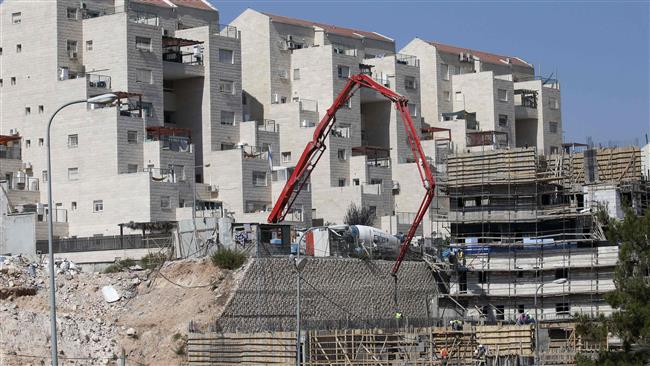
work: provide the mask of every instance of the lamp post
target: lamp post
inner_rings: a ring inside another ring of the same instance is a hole
[[[307,263],[307,257],[300,258],[300,250],[302,241],[310,231],[311,232],[318,227],[312,227],[303,234],[298,242],[297,254],[294,257],[293,253],[290,257],[293,261],[294,266],[296,273],[296,283],[297,287],[296,294],[296,366],[301,366],[301,354],[300,350],[301,342],[301,327],[300,323],[301,319],[300,315],[301,295],[300,296],[301,288],[301,273]]]
[[[47,145],[47,163],[48,185],[47,189],[48,195],[48,253],[49,263],[48,267],[49,271],[50,303],[51,339],[51,348],[52,366],[58,366],[57,336],[56,313],[55,284],[54,262],[53,247],[53,213],[54,209],[52,195],[52,180],[51,157],[51,127],[54,117],[63,109],[68,106],[82,103],[105,104],[112,104],[118,97],[114,94],[104,94],[87,99],[73,101],[65,104],[55,111],[49,120],[47,127],[46,137]]]
[[[539,328],[538,309],[538,305],[537,301],[538,295],[539,290],[544,286],[544,283],[540,283],[536,289],[534,299],[535,321],[535,366],[539,366],[540,361],[539,342]],[[558,278],[551,282],[554,284],[563,284],[567,282],[567,278]]]

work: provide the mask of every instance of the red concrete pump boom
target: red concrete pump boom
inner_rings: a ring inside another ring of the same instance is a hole
[[[363,87],[375,90],[391,101],[400,115],[406,130],[410,147],[420,174],[426,193],[413,222],[401,246],[398,257],[391,271],[395,277],[407,251],[410,243],[430,204],[435,192],[435,182],[430,165],[422,149],[418,135],[408,110],[408,99],[387,88],[373,80],[370,76],[363,74],[358,74],[350,77],[347,83],[335,100],[315,129],[312,140],[306,146],[292,174],[287,181],[268,218],[268,222],[275,223],[282,222],[301,191],[326,148],[325,140],[329,135],[336,120],[336,112],[351,98],[355,91]]]

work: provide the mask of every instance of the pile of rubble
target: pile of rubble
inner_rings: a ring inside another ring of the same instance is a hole
[[[75,263],[62,259],[55,259],[58,345],[62,360],[87,365],[117,364],[117,359],[123,352],[128,360],[160,364],[178,363],[182,356],[175,353],[172,338],[176,333],[185,334],[190,320],[208,321],[219,315],[234,283],[231,273],[218,270],[206,259],[167,262],[158,270],[148,270],[136,265],[123,272],[111,273],[85,272]],[[50,348],[48,264],[46,260],[30,260],[24,257],[0,257],[0,357],[3,365],[15,365],[48,363]]]

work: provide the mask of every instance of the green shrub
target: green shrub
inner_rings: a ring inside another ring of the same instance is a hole
[[[164,263],[167,259],[167,256],[163,253],[149,253],[142,258],[140,262],[141,262],[141,266],[145,269],[153,269],[159,266]]]
[[[238,268],[242,266],[245,262],[247,257],[245,253],[236,250],[228,249],[220,249],[212,254],[211,258],[214,265],[220,268],[225,269],[233,270]]]
[[[186,349],[188,338],[188,336],[180,333],[175,333],[172,337],[172,350],[178,355],[183,355],[186,353]]]
[[[114,273],[123,271],[128,270],[128,268],[135,265],[136,261],[132,259],[128,258],[124,259],[110,265],[104,269],[103,273]]]

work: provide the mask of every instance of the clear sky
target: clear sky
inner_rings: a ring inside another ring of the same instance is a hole
[[[562,106],[565,141],[585,142],[588,135],[597,143],[631,143],[638,139],[641,144],[645,144],[646,134],[650,135],[650,28],[650,0],[632,1],[438,1],[333,0],[325,1],[231,1],[210,0],[220,11],[221,23],[228,23],[248,7],[276,14],[382,33],[396,40],[398,50],[415,37],[480,50],[520,57],[535,65],[537,73],[547,76],[552,72],[560,78],[562,92]]]

